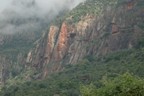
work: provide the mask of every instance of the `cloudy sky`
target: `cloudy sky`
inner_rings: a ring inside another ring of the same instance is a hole
[[[12,0],[0,0],[0,12],[4,9],[9,6]]]
[[[70,10],[80,3],[81,2],[85,1],[83,0],[0,0],[0,33],[13,33],[18,32],[24,30],[28,31],[32,29],[38,30],[35,28],[37,28],[44,23],[50,22],[53,18],[54,17],[58,15],[63,9],[67,9]],[[34,26],[33,28],[29,26]],[[30,20],[32,21],[29,21]]]
[[[74,7],[75,6],[79,3],[85,0],[35,0],[38,4],[39,6],[46,9],[46,8],[55,7],[57,6],[55,5],[60,5],[56,7],[62,6],[68,2],[71,1],[75,2],[72,4],[74,5],[70,4],[73,5],[69,7]],[[32,0],[0,0],[0,11],[1,11],[6,8],[10,6],[12,1],[27,1],[25,2],[30,1]]]

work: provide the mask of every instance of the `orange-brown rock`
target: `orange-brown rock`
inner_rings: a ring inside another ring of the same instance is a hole
[[[54,52],[55,40],[57,33],[58,35],[58,30],[59,28],[55,26],[51,26],[48,34],[47,45],[46,49],[45,50],[45,56],[46,62],[44,63],[49,63],[49,62],[51,58],[53,50]]]
[[[58,61],[62,59],[65,53],[68,46],[68,27],[65,22],[62,24],[62,25],[59,35],[57,45],[55,51],[56,55],[55,53],[56,59],[56,61]]]
[[[94,55],[95,56],[105,55],[111,52],[117,51],[123,49],[129,48],[133,48],[135,43],[137,39],[136,38],[140,37],[143,31],[140,27],[136,25],[134,27],[136,20],[140,20],[137,22],[142,22],[142,18],[137,18],[137,19],[126,17],[127,14],[128,16],[130,11],[125,8],[126,3],[124,5],[120,7],[117,11],[109,11],[114,9],[112,9],[112,8],[105,13],[104,13],[100,16],[95,16],[87,14],[86,16],[82,16],[80,21],[79,21],[75,23],[69,24],[67,18],[61,25],[61,27],[55,26],[51,26],[49,32],[47,32],[47,35],[43,36],[39,42],[39,44],[35,51],[34,51],[36,55],[33,56],[33,65],[37,65],[36,68],[41,69],[42,69],[42,76],[45,77],[50,74],[54,72],[58,72],[62,70],[63,70],[64,66],[68,64],[76,64],[85,57]],[[137,11],[135,16],[135,14],[132,15],[136,17],[140,15],[142,11],[141,9],[138,13]],[[118,34],[112,35],[115,33],[120,33]],[[69,19],[74,19],[70,17]]]
[[[50,69],[46,68],[45,67],[45,71],[44,74],[47,75],[49,70],[49,72],[55,72],[61,69],[61,65],[60,63],[63,58],[64,57],[68,47],[68,27],[66,23],[64,21],[60,29],[60,32],[58,32],[58,28],[53,26],[50,27],[50,30],[48,34],[47,45],[46,51],[45,52],[45,56],[46,60],[45,61],[45,65],[50,64],[52,63],[53,64],[51,68]],[[47,65],[49,66],[51,65]]]
[[[127,10],[131,10],[133,8],[135,4],[135,0],[129,0],[127,3]]]

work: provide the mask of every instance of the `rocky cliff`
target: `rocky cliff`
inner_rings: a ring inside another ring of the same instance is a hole
[[[55,24],[51,25],[48,31],[43,34],[42,38],[36,43],[36,47],[32,50],[30,52],[28,55],[27,60],[27,66],[30,66],[42,71],[41,77],[45,77],[50,74],[56,72],[63,70],[64,66],[68,64],[75,64],[83,58],[87,56],[89,56],[93,55],[98,56],[105,55],[112,52],[117,51],[124,49],[133,48],[137,47],[137,43],[139,39],[140,38],[144,35],[143,33],[143,29],[142,25],[144,21],[143,14],[144,10],[141,4],[144,1],[138,0],[122,0],[124,1],[113,2],[113,1],[105,6],[105,4],[100,5],[100,7],[93,7],[102,3],[98,2],[92,3],[96,5],[92,6],[91,6],[91,2],[82,3],[80,8],[84,6],[90,5],[88,8],[95,8],[94,10],[98,9],[100,8],[101,12],[94,14],[95,10],[90,13],[85,14],[81,14],[78,16],[78,20],[75,22],[76,15],[69,13],[71,15],[69,15],[64,19],[60,25]],[[80,7],[76,7],[78,8],[75,8],[73,13]]]

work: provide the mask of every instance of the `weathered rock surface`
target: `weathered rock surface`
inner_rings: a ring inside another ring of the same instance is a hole
[[[94,55],[98,56],[100,55],[104,55],[111,52],[117,51],[123,49],[131,48],[135,47],[138,38],[142,36],[144,31],[139,27],[137,23],[141,23],[144,18],[140,16],[142,15],[143,9],[134,10],[137,3],[133,0],[133,1],[125,3],[121,6],[114,10],[114,9],[105,10],[100,16],[97,16],[87,15],[80,20],[78,23],[69,24],[66,19],[61,25],[61,27],[54,25],[50,27],[49,32],[46,33],[41,39],[38,44],[36,49],[33,51],[32,56],[33,60],[31,61],[32,65],[38,69],[42,69],[43,71],[43,75],[44,77],[54,72],[58,72],[63,69],[66,64],[75,64],[79,61],[86,56],[90,55]],[[132,14],[131,17],[130,16],[129,18],[130,14]]]

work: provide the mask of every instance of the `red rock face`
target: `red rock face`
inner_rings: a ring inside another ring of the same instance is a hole
[[[127,10],[131,10],[134,6],[134,3],[133,2],[129,2],[127,5]]]
[[[40,70],[41,68],[44,76],[45,77],[52,73],[61,71],[64,68],[65,64],[76,64],[86,56],[93,55],[99,56],[108,54],[108,53],[128,48],[132,48],[136,41],[137,40],[133,38],[137,38],[140,36],[136,36],[136,34],[140,33],[141,35],[142,31],[139,27],[133,28],[129,28],[129,26],[133,25],[133,21],[128,18],[124,18],[120,16],[126,14],[124,13],[128,11],[125,8],[126,3],[123,8],[126,10],[125,11],[121,9],[116,12],[107,12],[108,16],[97,17],[87,16],[82,18],[79,22],[72,24],[67,24],[66,21],[63,22],[60,28],[53,26],[51,26],[47,36],[43,37],[41,41],[42,42],[38,49],[37,55],[38,59],[36,57],[37,62],[41,61],[41,62],[37,64],[42,65],[42,68],[39,67]],[[112,21],[111,20],[112,25],[110,26],[109,27],[109,22],[110,18]],[[128,32],[133,32],[132,34],[128,34]],[[114,34],[114,33],[118,33],[119,34]],[[111,18],[108,17],[111,16]],[[44,56],[43,55],[44,52]]]
[[[56,61],[57,61],[61,60],[63,57],[65,53],[67,48],[68,38],[68,28],[65,22],[62,24],[62,25],[60,33],[58,39],[57,46],[55,50],[56,54],[55,53],[56,59],[55,57]]]
[[[46,51],[45,52],[45,56],[46,62],[44,63],[49,63],[49,62],[51,58],[52,53],[55,45],[54,46],[55,40],[55,38],[58,33],[58,28],[54,26],[51,26],[50,29],[48,36],[47,43]]]
[[[44,50],[46,50],[45,53],[45,65],[46,65],[51,67],[49,68],[46,67],[44,71],[44,78],[47,74],[48,76],[48,72],[56,72],[61,69],[61,65],[60,63],[64,56],[67,50],[68,44],[68,27],[66,23],[64,22],[61,27],[59,34],[58,32],[58,28],[53,26],[50,27],[50,30],[48,34],[47,44],[47,48]],[[58,39],[56,38],[58,35]]]
[[[126,5],[127,10],[129,10],[133,9],[136,3],[136,0],[129,0]]]
[[[58,33],[58,27],[54,26],[51,26],[47,37],[47,42],[46,46],[44,60],[45,58],[44,63],[44,67],[45,65],[44,72],[43,78],[44,78],[48,75],[48,71],[49,71],[47,67],[46,67],[49,62],[51,61],[54,49],[55,44],[56,36]]]

